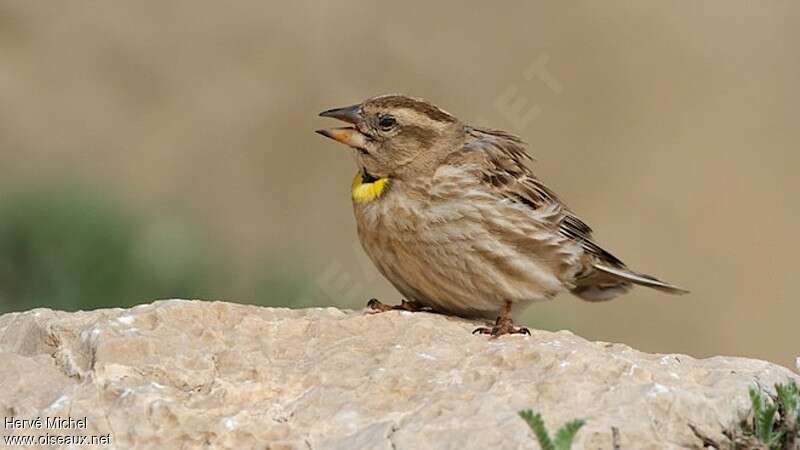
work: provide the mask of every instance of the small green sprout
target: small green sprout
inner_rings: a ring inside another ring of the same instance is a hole
[[[752,407],[753,416],[752,421],[752,433],[758,440],[770,448],[778,448],[777,445],[783,435],[783,431],[775,428],[777,411],[779,406],[770,400],[758,389],[751,387],[749,391]]]
[[[772,450],[796,449],[800,440],[800,390],[794,380],[789,380],[786,384],[775,384],[776,395],[763,394],[761,390],[750,388],[753,415],[752,424],[752,433],[760,442]]]
[[[530,410],[523,410],[518,413],[521,418],[526,421],[536,437],[542,450],[570,450],[575,436],[581,427],[585,424],[585,420],[577,419],[563,425],[556,433],[555,437],[551,439],[540,414],[534,413]]]

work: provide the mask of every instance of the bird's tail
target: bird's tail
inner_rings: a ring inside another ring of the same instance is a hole
[[[596,270],[588,277],[578,280],[571,293],[587,301],[602,301],[609,300],[626,292],[635,284],[652,288],[669,294],[680,295],[689,293],[689,291],[658,279],[649,275],[638,273],[624,267],[614,267],[597,263],[592,266]]]

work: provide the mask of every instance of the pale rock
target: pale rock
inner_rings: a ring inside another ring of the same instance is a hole
[[[586,419],[573,448],[612,449],[612,426],[619,429],[621,448],[669,449],[701,446],[689,423],[713,437],[748,411],[748,386],[769,386],[797,376],[783,367],[752,359],[720,357],[699,360],[683,355],[650,355],[622,345],[587,341],[568,332],[533,331],[530,337],[518,335],[492,339],[470,334],[479,323],[432,314],[344,312],[333,308],[296,310],[268,308],[219,302],[169,300],[131,308],[68,313],[43,309],[0,316],[0,380],[0,408],[5,416],[24,418],[56,416],[87,417],[87,430],[3,430],[3,434],[113,434],[114,448],[459,449],[534,449],[539,447],[517,411],[529,408],[541,413],[551,431],[574,418]]]

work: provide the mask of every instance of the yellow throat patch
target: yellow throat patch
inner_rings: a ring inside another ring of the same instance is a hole
[[[365,182],[363,181],[361,172],[358,172],[352,181],[351,190],[352,197],[355,202],[362,203],[373,201],[381,196],[389,185],[389,178],[380,178],[371,182]]]

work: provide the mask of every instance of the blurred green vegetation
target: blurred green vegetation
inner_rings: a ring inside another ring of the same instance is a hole
[[[227,291],[233,283],[229,265],[202,228],[190,221],[173,218],[148,217],[130,212],[108,197],[92,189],[58,186],[19,190],[0,194],[0,312],[16,311],[39,307],[67,310],[90,309],[101,307],[122,307],[163,298],[225,298],[238,293]],[[305,306],[309,284],[298,271],[275,270],[275,265],[266,265],[264,278],[254,281],[251,288],[245,288],[245,301],[280,306]]]
[[[311,282],[302,269],[295,264],[291,264],[278,266],[273,263],[263,263],[261,272],[261,276],[254,284],[251,295],[245,295],[245,301],[265,306],[300,308],[320,306],[320,296],[315,283]]]

